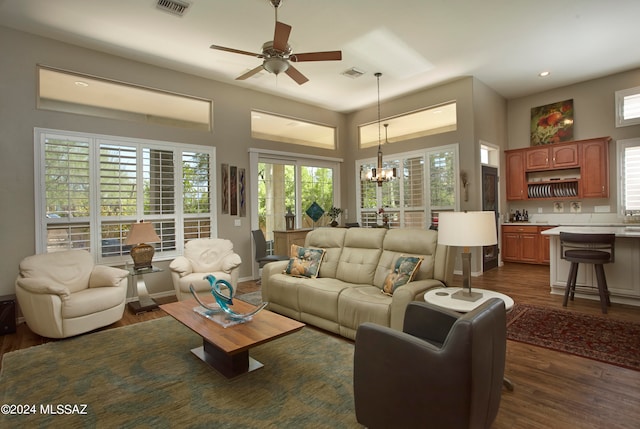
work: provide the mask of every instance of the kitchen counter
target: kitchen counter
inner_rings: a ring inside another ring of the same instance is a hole
[[[564,226],[560,226],[541,232],[545,235],[559,236],[560,232],[579,233],[603,233],[605,234],[612,233],[616,235],[616,237],[623,237],[640,238],[640,225],[587,225],[583,226],[579,225],[568,225]]]
[[[611,302],[640,306],[640,225],[619,225],[588,225],[584,226],[572,225],[560,226],[544,231],[540,234],[548,235],[550,239],[550,279],[551,293],[562,295],[564,292],[569,271],[570,263],[561,258],[560,241],[559,237],[560,232],[581,233],[612,233],[616,235],[615,252],[615,262],[604,265]],[[599,300],[596,287],[597,281],[592,264],[580,264],[578,271],[576,297]]]

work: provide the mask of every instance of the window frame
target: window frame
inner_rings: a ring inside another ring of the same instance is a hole
[[[459,144],[455,143],[416,151],[404,152],[383,156],[383,166],[387,168],[397,164],[398,176],[402,175],[405,160],[423,157],[423,194],[422,198],[424,202],[423,213],[423,224],[425,229],[430,226],[432,220],[427,217],[434,211],[458,211],[460,204],[460,193],[458,184],[459,172]],[[392,216],[397,215],[397,220],[392,218],[389,224],[393,227],[405,227],[406,213],[416,212],[416,207],[407,207],[404,203],[404,185],[402,177],[397,177],[392,181],[399,181],[400,202],[398,207],[388,208],[383,206],[385,195],[385,187],[393,186],[392,182],[383,183],[381,188],[376,185],[376,194],[377,206],[374,210],[362,208],[362,180],[360,172],[364,165],[376,165],[376,158],[356,159],[355,166],[356,170],[355,181],[357,206],[356,211],[357,220],[364,226],[369,225],[369,220],[363,220],[363,215],[372,213],[381,207],[385,208],[385,213]],[[429,155],[447,151],[454,151],[454,159],[453,185],[455,202],[453,207],[446,207],[434,206],[431,201],[430,184]],[[377,212],[375,217],[379,218]]]
[[[250,191],[253,201],[251,205],[251,230],[259,229],[259,215],[258,211],[259,205],[256,200],[259,196],[258,183],[258,167],[260,163],[271,163],[294,164],[296,171],[296,182],[295,186],[296,192],[296,204],[292,209],[296,217],[295,222],[295,228],[299,228],[302,223],[302,214],[301,199],[299,198],[302,186],[301,185],[300,168],[305,167],[333,168],[333,200],[335,204],[341,202],[340,189],[341,180],[340,176],[343,159],[339,158],[309,155],[254,148],[249,148],[250,166]]]
[[[122,242],[117,256],[103,256],[103,239],[102,226],[110,224],[131,224],[142,219],[154,222],[174,222],[174,236],[157,246],[155,260],[168,260],[182,254],[184,249],[186,220],[198,218],[199,223],[205,218],[208,234],[212,238],[217,237],[216,153],[215,147],[185,144],[173,142],[142,139],[42,128],[34,128],[34,165],[36,253],[48,253],[48,226],[56,224],[63,225],[73,223],[67,218],[55,218],[51,219],[47,217],[47,197],[45,185],[46,172],[45,159],[47,138],[69,139],[87,141],[89,146],[89,215],[79,221],[88,226],[89,230],[89,244],[86,248],[93,256],[96,263],[111,265],[120,265],[130,262],[129,254]],[[101,180],[100,153],[105,144],[123,147],[134,147],[137,154],[136,163],[136,187],[136,211],[134,215],[102,216],[101,211]],[[144,214],[144,190],[140,190],[144,179],[142,172],[144,167],[145,157],[139,155],[146,149],[171,152],[173,160],[172,172],[173,214]],[[185,213],[183,200],[184,190],[183,164],[185,154],[204,154],[208,155],[209,212],[197,213]],[[162,250],[162,245],[171,241],[175,241],[170,250]]]
[[[617,91],[615,93],[615,110],[616,126],[617,128],[622,127],[636,125],[640,125],[640,114],[636,117],[628,119],[624,119],[625,101],[625,97],[635,96],[639,99],[637,108],[640,109],[640,86],[635,87]]]
[[[617,140],[616,145],[616,150],[619,182],[618,185],[618,217],[623,219],[628,218],[628,216],[640,217],[640,210],[636,210],[638,214],[626,215],[627,210],[625,200],[625,187],[626,183],[625,164],[625,149],[631,147],[636,147],[640,148],[640,138],[636,138]]]

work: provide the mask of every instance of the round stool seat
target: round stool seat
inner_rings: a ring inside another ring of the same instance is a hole
[[[597,287],[601,305],[602,312],[607,314],[607,308],[610,304],[610,298],[603,265],[614,262],[615,256],[615,234],[609,233],[601,233],[597,234],[560,232],[560,252],[561,258],[571,262],[564,295],[563,306],[566,307],[569,297],[573,301],[576,289],[578,269],[579,264],[593,264],[597,281]]]
[[[606,263],[610,262],[611,254],[608,252],[598,250],[586,249],[575,249],[573,250],[568,250],[564,252],[565,259],[571,262],[598,263]]]

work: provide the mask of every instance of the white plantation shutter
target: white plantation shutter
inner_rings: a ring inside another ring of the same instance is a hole
[[[623,192],[622,202],[624,215],[640,215],[640,139],[631,139],[633,140],[622,141],[623,153],[621,180],[624,182],[622,186]]]
[[[424,156],[407,158],[404,160],[403,179],[403,191],[402,195],[403,199],[404,215],[404,227],[411,228],[422,228],[425,224],[425,200],[424,187],[425,179]]]
[[[172,258],[183,248],[184,239],[217,236],[216,225],[213,221],[215,198],[211,181],[216,149],[193,150],[198,146],[173,143],[111,137],[77,133],[36,129],[36,197],[37,219],[45,219],[36,223],[37,253],[76,248],[86,248],[96,255],[96,261],[120,263],[128,260],[129,246],[124,245],[130,225],[140,220],[151,222],[162,241],[153,244],[157,254]]]
[[[458,168],[458,145],[449,145],[416,152],[392,155],[396,159],[383,162],[384,168],[396,168],[399,176],[392,181],[383,183],[382,188],[367,180],[366,175],[374,166],[374,162],[370,160],[356,162],[356,167],[360,172],[357,196],[359,200],[358,215],[363,226],[372,226],[382,224],[382,216],[377,213],[381,206],[389,219],[391,227],[426,228],[430,226],[432,217],[441,211],[452,211],[456,209],[456,180]]]
[[[207,238],[211,237],[211,203],[210,205],[212,190],[210,164],[210,157],[208,153],[194,152],[183,152],[182,157],[183,208],[184,218],[184,236],[185,240],[200,238]]]
[[[44,248],[49,252],[72,249],[84,249],[89,248],[90,242],[89,238],[90,234],[89,217],[90,213],[89,144],[88,139],[76,138],[70,138],[58,135],[41,136],[44,144],[44,194],[45,200],[43,214],[46,235]]]
[[[615,95],[616,105],[616,126],[620,127],[640,124],[640,86],[623,90],[616,91]]]

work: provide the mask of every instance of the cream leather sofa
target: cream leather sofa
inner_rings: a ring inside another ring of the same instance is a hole
[[[288,265],[288,261],[268,263],[262,270],[262,300],[269,303],[268,309],[286,316],[353,339],[360,324],[370,322],[401,330],[407,305],[414,300],[421,300],[425,291],[451,283],[455,258],[454,249],[437,244],[437,231],[412,229],[356,228],[319,228],[307,233],[305,247],[326,249],[317,278],[295,277],[282,273]],[[397,288],[391,297],[382,293],[383,283],[400,255],[425,257],[413,281]]]
[[[63,338],[76,335],[109,325],[121,319],[124,313],[129,271],[102,265],[94,265],[93,258],[89,252],[82,250],[65,251],[29,256],[21,261],[19,275],[16,281],[16,296],[21,310],[27,324],[32,331],[42,336],[52,338]]]
[[[210,295],[210,283],[203,278],[211,273],[218,280],[222,279],[229,282],[236,292],[241,257],[233,251],[233,244],[230,240],[214,238],[203,238],[188,241],[185,245],[184,255],[176,258],[170,264],[171,274],[176,296],[180,301],[192,298],[189,285],[193,285],[198,294]]]

